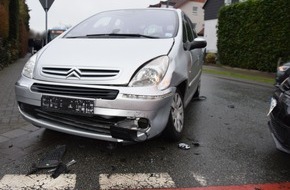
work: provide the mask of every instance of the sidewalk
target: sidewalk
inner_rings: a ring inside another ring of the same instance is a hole
[[[29,133],[38,129],[27,122],[23,120],[18,110],[17,105],[15,98],[14,84],[18,79],[22,70],[22,69],[29,58],[30,54],[27,55],[27,56],[19,60],[0,71],[0,143],[9,140]]]

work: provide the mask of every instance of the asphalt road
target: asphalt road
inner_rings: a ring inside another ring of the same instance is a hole
[[[108,189],[113,188],[104,185],[116,183],[115,189],[131,188],[124,183],[125,179],[134,179],[141,186],[132,186],[136,188],[180,188],[256,184],[281,183],[290,181],[290,156],[277,150],[271,137],[267,124],[268,120],[267,113],[273,88],[269,87],[222,79],[208,75],[202,75],[202,82],[201,95],[207,98],[204,100],[194,101],[187,107],[185,115],[185,125],[184,138],[179,142],[169,143],[161,137],[143,143],[123,145],[118,145],[59,133],[41,129],[20,138],[0,144],[0,149],[5,153],[5,159],[0,160],[1,167],[0,174],[0,189],[9,186],[3,186],[7,183],[4,179],[14,176],[25,175],[34,161],[38,162],[47,152],[52,150],[58,145],[66,145],[67,150],[63,158],[64,164],[73,159],[78,162],[70,168],[69,175],[56,178],[63,182],[73,180],[68,187],[78,189]],[[180,142],[190,145],[190,150],[182,150],[177,147]],[[45,184],[41,183],[36,188],[43,189]],[[47,174],[47,170],[42,170],[37,174]],[[13,178],[11,183],[15,183],[19,178]],[[153,181],[150,185],[146,185],[149,180]]]

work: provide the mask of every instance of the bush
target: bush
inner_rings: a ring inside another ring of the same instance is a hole
[[[218,43],[219,59],[222,64],[237,67],[248,69],[253,69],[262,71],[275,72],[276,70],[277,63],[280,57],[284,60],[290,59],[290,0],[249,0],[241,3],[238,3],[223,7],[219,12],[218,31]]]
[[[215,53],[207,53],[205,59],[205,63],[208,64],[216,64],[216,61],[217,57]]]

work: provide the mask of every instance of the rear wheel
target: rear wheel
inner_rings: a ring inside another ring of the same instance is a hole
[[[173,98],[173,101],[172,101],[170,113],[167,125],[165,131],[165,135],[169,140],[176,141],[181,139],[181,135],[184,127],[184,107],[182,97],[179,91],[176,91]]]

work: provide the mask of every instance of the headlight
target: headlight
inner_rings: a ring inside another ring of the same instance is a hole
[[[138,72],[133,78],[129,84],[130,87],[137,87],[150,86],[157,85],[160,83],[164,76],[167,70],[169,63],[169,58],[166,56],[162,56],[153,60],[147,64],[142,68],[138,71]]]
[[[22,73],[23,75],[29,78],[33,78],[33,73],[35,65],[36,59],[36,54],[34,54],[27,62],[24,67]]]
[[[278,66],[278,71],[285,72],[288,68],[289,70],[290,66],[280,66],[279,68]]]

